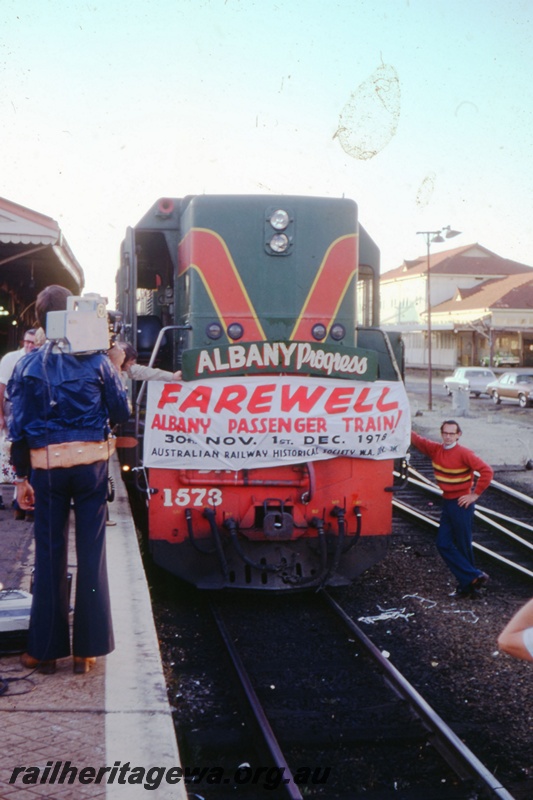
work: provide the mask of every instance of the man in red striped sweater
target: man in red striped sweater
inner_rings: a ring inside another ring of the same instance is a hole
[[[460,445],[459,440],[462,433],[460,426],[454,419],[442,422],[441,429],[442,443],[432,441],[412,432],[411,437],[412,445],[431,458],[436,480],[443,493],[442,509],[436,545],[441,556],[458,581],[458,585],[454,595],[461,597],[475,596],[478,589],[488,582],[488,576],[475,566],[472,541],[472,523],[477,499],[490,484],[493,474],[493,469],[472,451]],[[474,471],[479,474],[474,488]]]

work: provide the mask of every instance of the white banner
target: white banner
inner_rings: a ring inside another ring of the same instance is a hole
[[[403,383],[383,381],[370,382],[291,376],[256,375],[175,383],[149,382],[144,440],[144,464],[148,467],[240,470],[244,468],[265,467],[344,456],[356,458],[379,459],[398,458],[406,454],[410,439],[410,417],[409,404]]]

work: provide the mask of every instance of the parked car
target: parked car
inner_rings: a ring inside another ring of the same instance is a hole
[[[502,374],[498,379],[491,382],[487,385],[487,390],[492,399],[495,404],[499,404],[502,399],[517,401],[520,407],[524,408],[533,404],[533,369],[528,372],[507,372]]]
[[[490,369],[481,367],[458,367],[453,374],[444,378],[443,385],[448,395],[451,395],[454,390],[462,389],[474,394],[477,397],[487,393],[487,384],[496,379],[494,372]]]
[[[493,367],[510,367],[519,366],[520,360],[518,356],[508,352],[496,352],[493,357]],[[480,361],[481,366],[488,366],[490,360],[488,356],[484,356]]]

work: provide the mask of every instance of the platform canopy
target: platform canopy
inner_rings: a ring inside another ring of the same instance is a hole
[[[34,303],[37,295],[46,285],[59,284],[66,287],[75,295],[81,294],[84,284],[83,270],[73,254],[56,221],[49,217],[0,197],[0,355],[18,345],[22,329],[35,325]]]
[[[73,254],[56,221],[40,213],[14,203],[4,198],[0,198],[0,282],[5,291],[8,286],[18,294],[18,290],[31,288],[34,293],[52,283],[60,283],[75,293],[81,292],[84,282],[83,270]]]

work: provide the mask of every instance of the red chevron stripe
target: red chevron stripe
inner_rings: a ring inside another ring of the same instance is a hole
[[[244,328],[244,335],[240,341],[257,341],[266,340],[261,324],[224,240],[213,230],[192,228],[180,243],[179,274],[183,274],[191,268],[200,276],[220,320],[226,328],[231,322],[240,321]]]
[[[337,240],[331,245],[326,254],[304,304],[302,311],[291,335],[291,340],[306,341],[311,338],[311,330],[314,324],[319,322],[325,324],[328,330],[333,322],[350,283],[357,270],[357,239],[355,234],[351,234]]]

